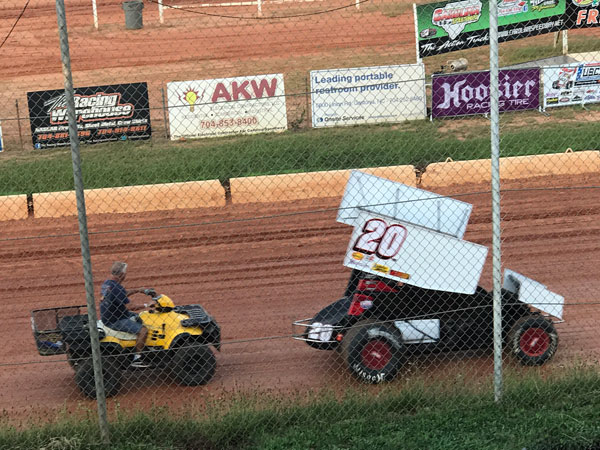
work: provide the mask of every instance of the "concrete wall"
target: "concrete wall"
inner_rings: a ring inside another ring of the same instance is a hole
[[[162,210],[215,207],[226,206],[226,191],[218,180],[203,181],[85,190],[87,214],[116,213],[131,213]],[[288,201],[327,197],[342,197],[351,170],[328,171],[238,178],[230,179],[230,200],[237,204],[260,202]],[[506,180],[553,175],[576,175],[588,173],[600,173],[600,151],[568,151],[564,153],[502,158],[500,164],[500,178]],[[450,161],[430,164],[421,175],[419,187],[435,192],[435,188],[468,183],[491,183],[491,163],[489,159],[465,161]],[[75,191],[33,194],[34,218],[77,215]],[[359,169],[365,172],[413,186],[417,185],[418,178],[413,165]],[[27,199],[25,195],[0,197],[0,220],[19,220],[28,218]]]

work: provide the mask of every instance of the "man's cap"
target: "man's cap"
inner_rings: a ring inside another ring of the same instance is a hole
[[[114,262],[112,265],[111,270],[111,274],[116,276],[117,275],[125,274],[127,269],[127,263],[123,262]]]

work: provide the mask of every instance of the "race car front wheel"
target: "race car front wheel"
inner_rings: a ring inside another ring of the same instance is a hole
[[[508,343],[512,353],[519,361],[522,365],[542,365],[552,357],[556,351],[558,346],[558,335],[552,322],[541,316],[530,315],[519,319],[513,326],[509,334],[509,339]]]
[[[380,323],[371,320],[358,322],[347,332],[342,341],[342,355],[354,376],[361,381],[374,384],[392,380],[396,375],[403,361],[405,349],[401,334],[396,328],[386,323]]]

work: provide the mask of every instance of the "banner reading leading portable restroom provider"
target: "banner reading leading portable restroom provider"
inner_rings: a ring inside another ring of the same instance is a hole
[[[287,127],[287,117],[283,74],[271,74],[267,75],[247,76],[231,78],[171,82],[167,84],[170,134],[172,140],[183,138],[198,138],[242,134],[285,131]]]
[[[151,138],[151,126],[147,83],[136,83],[75,88],[74,94],[79,140],[84,143],[98,143],[103,142],[147,139]],[[65,90],[27,92],[33,146],[38,149],[60,147],[69,145],[68,121],[65,94]]]
[[[542,68],[542,73],[544,97],[543,104],[544,109],[548,107],[575,105],[600,102],[600,62],[572,64],[562,66],[546,67]]]
[[[416,24],[416,38],[419,55],[423,57],[476,47],[489,44],[489,2],[479,0],[463,0],[461,1],[447,1],[420,5],[416,6],[417,17]],[[498,5],[498,41],[503,42],[558,31],[564,28],[565,5],[568,0],[499,0]]]
[[[490,113],[490,78],[489,71],[474,72],[442,75],[433,75],[432,80],[432,117],[448,117]],[[499,70],[499,106],[501,112],[534,109],[539,109],[540,77],[538,68]]]
[[[312,127],[326,127],[369,123],[398,122],[409,120],[422,119],[426,118],[425,72],[423,64],[320,70],[310,72],[311,86]]]

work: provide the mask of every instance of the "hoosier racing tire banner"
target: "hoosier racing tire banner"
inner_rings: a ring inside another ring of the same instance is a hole
[[[436,75],[432,76],[432,118],[461,116],[490,113],[490,78],[489,71]],[[521,69],[499,70],[499,107],[501,112],[538,109],[540,105],[540,68]]]
[[[136,83],[76,88],[74,93],[79,140],[83,143],[96,143],[114,141],[139,140],[151,138],[151,126],[147,83]],[[32,139],[34,148],[39,149],[69,146],[69,135],[65,91],[61,90],[27,92]]]

